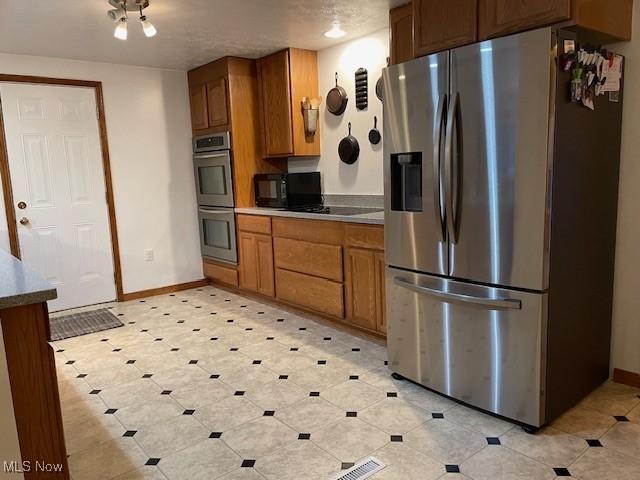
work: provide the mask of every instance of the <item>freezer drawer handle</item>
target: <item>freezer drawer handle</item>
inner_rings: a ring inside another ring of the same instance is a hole
[[[459,303],[483,306],[493,310],[514,309],[522,309],[521,300],[500,298],[496,299],[485,298],[459,294],[450,293],[417,285],[406,280],[400,277],[394,277],[394,283],[397,285],[417,293],[439,298],[449,303]]]

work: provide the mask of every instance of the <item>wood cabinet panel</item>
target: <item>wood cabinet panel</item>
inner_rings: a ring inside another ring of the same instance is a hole
[[[276,267],[332,280],[339,282],[343,282],[342,246],[321,244],[304,241],[282,238],[275,238],[274,242],[275,264]]]
[[[413,9],[413,40],[414,56],[417,57],[475,42],[477,38],[477,0],[416,0],[412,1]]]
[[[275,272],[277,299],[294,304],[335,317],[344,318],[344,298],[343,285],[332,281],[311,276],[304,274],[276,268]]]
[[[379,225],[347,224],[345,228],[345,244],[352,247],[371,248],[369,249],[384,250],[384,227]]]
[[[223,266],[215,263],[210,262],[205,260],[203,263],[203,269],[205,277],[212,281],[237,287],[239,283],[238,280],[238,273],[236,269],[232,267]]]
[[[192,128],[194,132],[206,129],[209,127],[209,123],[207,103],[207,87],[205,83],[189,87],[190,100],[191,118]]]
[[[275,297],[274,263],[273,250],[273,242],[270,235],[265,235],[255,234],[256,242],[257,270],[258,270],[258,293],[268,296]]]
[[[304,96],[311,98],[319,97],[318,80],[317,51],[294,49],[289,49],[290,67],[291,109],[292,116],[293,156],[315,156],[320,155],[320,127],[322,122],[318,119],[316,133],[308,136],[304,127],[304,120],[301,101]]]
[[[227,93],[226,78],[220,78],[207,83],[208,127],[218,127],[225,126],[229,123],[228,118]]]
[[[391,9],[389,13],[390,35],[390,64],[398,64],[413,59],[413,26],[412,3],[407,4]]]
[[[241,288],[273,297],[275,295],[274,280],[273,243],[270,235],[257,234],[245,232],[239,232],[238,237],[238,247],[240,259],[239,282]]]
[[[377,330],[376,274],[375,255],[374,251],[352,248],[346,249],[345,262],[347,269],[347,319],[353,323],[365,328],[372,330]]]
[[[268,156],[277,156],[293,154],[293,134],[289,54],[289,50],[284,50],[258,60],[263,138],[264,142],[264,153]]]
[[[376,316],[377,330],[386,335],[387,331],[386,314],[386,296],[385,273],[385,258],[383,252],[377,252],[374,254],[375,266],[375,278],[376,300]]]
[[[335,222],[319,220],[297,219],[289,218],[272,218],[273,236],[308,241],[318,243],[324,243],[338,245],[344,245],[344,224],[339,222]]]
[[[478,17],[479,31],[479,36],[481,40],[557,23],[571,18],[570,0],[520,0],[516,2],[512,0],[479,0],[479,13]]]
[[[269,235],[271,234],[271,217],[264,216],[248,215],[238,214],[237,217],[238,230],[248,232],[259,233]]]

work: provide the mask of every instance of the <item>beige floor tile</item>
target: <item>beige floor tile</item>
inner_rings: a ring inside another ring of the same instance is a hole
[[[221,477],[216,480],[264,480],[265,477],[258,473],[255,469],[251,468],[241,468],[232,472]]]
[[[640,476],[640,460],[617,452],[608,448],[599,448],[589,448],[585,454],[569,467],[570,473],[583,480],[637,480]]]
[[[364,382],[357,380],[349,380],[321,392],[321,397],[345,411],[360,411],[369,406],[386,398],[385,392]]]
[[[608,429],[616,423],[614,416],[607,415],[594,410],[578,406],[573,408],[551,423],[551,426],[557,429],[585,439],[597,439],[604,435]]]
[[[163,458],[173,453],[194,445],[208,438],[210,433],[194,416],[188,415],[182,415],[180,416],[139,431],[135,434],[135,439],[148,456],[155,458]]]
[[[74,480],[107,480],[143,466],[148,458],[137,444],[133,438],[119,438],[101,444],[93,448],[72,455],[68,458],[70,470]]]
[[[326,365],[314,365],[305,369],[294,371],[289,374],[289,379],[301,387],[310,391],[323,391],[341,383],[349,379],[350,373],[346,370]]]
[[[167,478],[157,467],[153,466],[145,466],[138,469],[129,472],[115,478],[114,480],[167,480]]]
[[[397,398],[385,398],[385,399],[363,410],[358,413],[358,418],[377,427],[387,433],[396,435],[405,433],[424,423],[431,418],[431,414],[413,404],[401,400]]]
[[[183,366],[159,372],[153,374],[152,380],[165,390],[176,390],[179,388],[205,381],[210,378],[210,373],[203,369],[198,365],[183,365]]]
[[[142,377],[143,372],[134,365],[128,365],[124,364],[116,367],[94,371],[88,374],[85,379],[90,386],[95,389],[105,389],[112,386],[134,381]]]
[[[233,352],[229,351],[222,354],[206,357],[199,360],[198,366],[199,366],[211,374],[223,374],[223,373],[247,366],[251,366],[253,359],[250,358],[238,351]]]
[[[317,364],[317,361],[306,356],[298,352],[289,352],[289,354],[284,356],[276,356],[265,359],[262,364],[271,370],[279,374],[292,374],[292,372],[303,370]]]
[[[243,460],[220,440],[214,439],[206,439],[198,444],[173,454],[164,459],[160,462],[159,467],[169,480],[207,480],[216,478],[238,468]]]
[[[582,401],[579,405],[596,410],[608,415],[625,415],[635,408],[636,406],[640,405],[640,398],[638,398],[640,390],[635,388],[624,385],[611,382],[607,382]]]
[[[102,415],[108,407],[98,395],[89,395],[88,391],[83,393],[83,395],[67,399],[61,399],[61,409],[64,422],[77,421],[83,418]]]
[[[292,442],[297,441],[298,433],[273,417],[260,417],[224,433],[223,438],[225,443],[245,459],[257,459],[265,456],[279,449]]]
[[[600,439],[602,444],[606,447],[628,455],[635,458],[640,459],[640,424],[629,422],[618,422]]]
[[[457,405],[452,408],[446,410],[446,419],[487,436],[494,437],[498,437],[504,434],[515,426],[513,424],[487,414],[478,411],[461,405]]]
[[[451,400],[443,396],[428,390],[420,386],[404,381],[397,390],[399,398],[412,403],[430,412],[445,412],[451,408],[455,407],[457,404]]]
[[[330,453],[342,462],[354,462],[363,457],[378,449],[390,441],[390,436],[384,432],[357,418],[347,417],[342,420],[319,431],[311,436],[312,441],[324,450]]]
[[[476,454],[459,466],[462,473],[476,480],[541,480],[552,479],[556,477],[554,470],[547,466],[537,462],[518,453],[500,446],[488,446],[480,452]]]
[[[277,410],[292,404],[310,394],[289,380],[276,380],[266,384],[251,385],[246,391],[246,395],[252,402],[266,410]]]
[[[265,411],[251,402],[244,397],[236,396],[231,396],[219,401],[205,406],[196,410],[195,415],[211,432],[225,432],[235,427],[262,416]]]
[[[172,391],[171,396],[186,409],[198,409],[204,406],[221,400],[233,394],[234,392],[233,388],[216,379],[207,379],[206,381],[194,383],[190,385],[179,387]]]
[[[636,407],[630,412],[627,415],[630,421],[637,423],[640,423],[640,405]]]
[[[257,460],[255,467],[265,478],[272,480],[326,480],[341,467],[339,460],[333,457],[308,440],[299,440],[267,456]]]
[[[181,367],[181,366],[188,365],[191,359],[184,355],[183,356],[181,351],[175,352],[168,351],[163,353],[146,356],[134,356],[136,367],[145,373],[150,373],[155,374],[159,372]]]
[[[132,405],[136,405],[146,403],[148,398],[160,393],[161,388],[150,379],[141,379],[143,378],[131,382],[106,388],[98,394],[108,407],[113,408],[124,408]]]
[[[485,437],[470,430],[466,429],[444,419],[434,419],[427,422],[404,435],[404,444],[432,457],[446,464],[459,464],[466,460],[486,446],[487,442]]]
[[[440,478],[445,471],[445,465],[427,456],[415,451],[401,443],[389,443],[389,444],[374,452],[372,456],[384,463],[387,467],[370,478],[378,480],[407,480],[411,479],[430,480]]]
[[[115,415],[128,430],[143,430],[154,426],[159,423],[165,422],[182,414],[185,408],[180,405],[168,395],[154,395],[146,402],[142,404],[133,405],[116,411]]]
[[[551,427],[547,427],[540,430],[534,435],[528,434],[519,428],[514,428],[500,438],[502,444],[510,449],[515,450],[527,456],[551,467],[566,467],[578,458],[588,447],[587,443],[583,439],[566,433]]]
[[[276,417],[295,430],[301,433],[313,433],[321,429],[325,428],[329,425],[338,421],[345,417],[345,411],[328,402],[321,397],[307,397],[295,403],[281,409],[276,412]]]
[[[68,454],[73,454],[82,450],[94,448],[108,439],[120,437],[125,432],[125,428],[114,415],[107,414],[102,413],[79,417],[70,416],[68,421],[64,421],[64,427],[65,441]]]
[[[261,385],[265,385],[274,381],[278,380],[279,375],[261,364],[247,366],[225,372],[220,376],[220,380],[234,388],[236,390],[242,390],[246,391]]]

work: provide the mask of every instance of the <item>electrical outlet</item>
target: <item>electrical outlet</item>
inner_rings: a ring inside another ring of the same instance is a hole
[[[152,249],[146,249],[144,252],[144,257],[145,261],[149,261],[149,262],[154,260],[154,250]]]

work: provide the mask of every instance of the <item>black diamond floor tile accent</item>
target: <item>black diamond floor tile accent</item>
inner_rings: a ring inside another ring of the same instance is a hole
[[[614,416],[615,420],[619,422],[629,422],[629,419],[625,416]]]
[[[189,363],[190,365],[194,365],[198,363],[198,360],[190,360]]]
[[[234,396],[244,396],[245,392],[246,391],[236,391],[234,394]]]
[[[359,348],[352,348],[352,352],[359,352],[362,350]]]
[[[349,378],[349,380],[358,380],[359,378],[359,376],[357,375],[350,375]]]
[[[94,395],[96,395],[100,393],[102,391],[98,389],[94,389],[89,392],[89,394]]]
[[[298,437],[299,440],[309,440],[311,438],[311,434],[309,433],[300,433]]]
[[[123,437],[134,437],[136,435],[137,431],[131,430],[127,430],[123,435]]]
[[[240,349],[236,347],[232,347],[231,349],[230,347],[230,351],[234,352],[239,350]]]
[[[312,397],[318,397],[320,396],[320,392],[314,391],[315,392],[310,392],[309,396]]]
[[[346,417],[357,417],[357,412],[349,411],[350,412],[346,412]]]
[[[62,349],[58,349],[57,351],[56,349],[56,353],[62,353],[66,350]]]
[[[387,366],[388,366],[388,361],[384,361],[384,365]]]
[[[198,332],[202,329],[199,328],[196,328],[196,329],[191,330],[194,332]]]
[[[180,320],[175,323],[179,324],[184,324],[185,322],[185,320]]]
[[[244,331],[252,331],[253,329],[254,328],[248,327],[244,329],[246,330]]]
[[[183,415],[193,415],[195,412],[195,410],[193,409],[187,409],[183,411]]]
[[[284,322],[284,319],[283,318],[279,318],[275,321],[280,322]]]
[[[161,393],[161,395],[169,395],[173,392],[170,390],[163,390]]]
[[[87,374],[80,374],[75,378],[83,378],[87,377]]]
[[[390,441],[393,442],[403,442],[403,438],[402,435],[391,435],[390,437]]]
[[[235,321],[233,319],[229,319],[228,321],[227,319],[227,323],[232,323]]]
[[[123,316],[125,315],[123,313],[120,313],[116,315],[120,317]]]
[[[279,375],[279,379],[281,380],[285,380],[288,379],[288,375]]]
[[[221,376],[218,374],[213,374],[208,378],[213,379],[217,379]]]
[[[305,327],[299,327],[298,330],[300,331],[304,331],[308,329]]]
[[[241,467],[244,468],[252,468],[255,464],[255,460],[251,459],[246,459],[242,461]]]
[[[75,363],[75,361],[74,360],[70,360],[66,362],[67,365],[71,365]]]
[[[132,325],[137,323],[135,321],[131,321],[127,323],[131,325]]]
[[[556,476],[563,477],[570,477],[571,475],[568,469],[563,467],[557,467],[553,469],[556,475]]]
[[[444,414],[442,413],[432,413],[432,418],[437,419],[442,419],[444,418]]]
[[[268,341],[273,340],[276,338],[274,337],[266,337],[266,340],[270,340]]]
[[[130,365],[132,364],[135,364],[136,360],[129,360],[125,363]]]
[[[292,347],[291,346],[290,351],[295,352],[295,351],[299,351],[299,348],[297,347]]]
[[[324,337],[323,340],[326,341],[331,341],[332,339],[332,337]]]
[[[397,392],[387,392],[387,397],[390,398],[396,398],[398,396]]]
[[[255,360],[251,363],[254,365],[259,365],[263,362],[260,360]]]
[[[266,312],[262,311],[257,312],[258,315],[262,315]]]
[[[355,464],[356,463],[350,462],[342,462],[341,467],[342,470],[344,470],[352,468]]]
[[[445,465],[445,469],[447,473],[460,473],[460,469],[458,465],[448,464],[450,465]]]
[[[486,437],[486,438],[488,445],[501,445],[500,439],[496,437]]]
[[[145,374],[141,377],[147,379],[152,377],[154,375],[152,374],[149,373]]]
[[[220,338],[216,337],[211,337],[210,340],[212,341],[216,341]]]
[[[110,339],[107,338],[103,338],[105,339],[101,339],[101,342],[106,342]]]
[[[588,443],[589,447],[601,447],[603,446],[599,440],[595,439],[587,439],[586,442]]]
[[[145,333],[148,332],[148,329],[144,329],[140,330],[141,333]]]
[[[178,348],[172,348],[171,351],[174,352],[181,350]]]
[[[115,349],[113,349],[112,352],[119,352],[123,349],[117,348]]]
[[[107,409],[104,413],[107,414],[114,414],[118,411],[116,410],[118,409],[111,408]]]
[[[160,458],[149,458],[145,464],[145,465],[150,466],[154,466],[158,465],[161,460]]]
[[[325,360],[318,360],[317,364],[320,365],[326,365],[327,363],[327,361]]]
[[[161,341],[164,339],[162,338],[155,338],[154,341],[159,342],[157,341]]]
[[[275,411],[270,410],[264,411],[263,417],[264,416],[273,416],[275,415]]]
[[[221,437],[223,433],[221,432],[212,432],[209,436],[209,438],[216,439]]]

